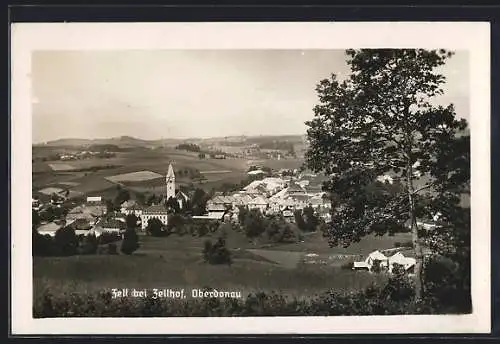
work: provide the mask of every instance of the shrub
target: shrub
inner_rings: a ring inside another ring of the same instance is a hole
[[[223,238],[219,238],[214,245],[210,240],[206,240],[204,243],[203,255],[205,262],[208,262],[210,264],[231,264],[232,260],[231,259],[231,255],[229,251],[226,247],[226,243]]]
[[[80,248],[79,253],[82,254],[94,254],[97,252],[98,244],[98,240],[95,235],[95,234],[91,233],[93,234],[89,234],[82,239]]]
[[[154,236],[159,237],[168,235],[168,232],[163,224],[159,219],[155,218],[148,219],[148,223],[146,228],[146,232],[151,235]]]
[[[99,236],[98,240],[98,244],[100,245],[104,245],[115,242],[121,240],[121,236],[117,233],[111,232],[104,232]]]
[[[135,251],[139,248],[139,239],[135,229],[128,229],[124,234],[123,240],[121,246],[121,252],[128,255],[132,254]]]
[[[108,254],[113,255],[114,255],[118,254],[117,247],[118,246],[114,243],[110,243],[107,245],[108,253]]]
[[[401,247],[401,242],[395,242],[394,245],[395,248],[397,248]]]
[[[352,270],[354,266],[354,262],[352,261],[347,261],[349,262],[345,262],[341,265],[341,269],[348,270]]]
[[[306,298],[290,298],[274,292],[265,293],[259,292],[249,294],[245,297],[233,298],[223,298],[217,297],[181,300],[142,298],[121,298],[113,299],[110,292],[88,293],[80,294],[52,293],[49,289],[35,296],[33,312],[35,318],[59,317],[155,317],[190,316],[337,316],[362,315],[430,314],[444,314],[470,312],[456,307],[445,307],[438,301],[425,299],[417,305],[413,300],[410,283],[406,276],[395,276],[384,286],[371,286],[363,290],[352,292],[341,292],[327,291],[317,296]]]

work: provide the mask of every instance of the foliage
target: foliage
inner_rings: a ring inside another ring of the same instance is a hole
[[[117,233],[105,231],[106,232],[101,233],[98,238],[98,244],[101,245],[106,245],[110,243],[113,243],[117,241],[121,240],[121,236]]]
[[[170,214],[169,216],[168,214],[167,227],[167,231],[170,233],[174,232],[178,234],[180,234],[184,233],[184,227],[186,222],[184,218],[184,217],[179,214]]]
[[[164,236],[168,235],[168,231],[160,220],[156,218],[150,218],[147,223],[146,232],[151,235],[159,237],[160,236]]]
[[[265,230],[266,235],[269,240],[275,243],[281,243],[296,242],[297,237],[290,224],[281,216],[272,216],[266,219]]]
[[[34,227],[32,230],[32,252],[33,256],[49,256],[54,255],[54,243],[52,238],[48,235],[43,235],[38,232]]]
[[[208,202],[209,198],[208,194],[202,189],[200,188],[196,188],[194,192],[191,200],[192,212],[193,215],[198,216],[205,214],[206,210],[206,203]]]
[[[233,298],[221,297],[195,298],[189,298],[185,300],[175,300],[166,298],[154,299],[150,296],[146,298],[112,298],[112,293],[108,291],[80,294],[52,293],[50,289],[43,292],[35,298],[33,306],[34,318],[61,317],[197,317],[267,316],[336,316],[434,314],[451,314],[470,313],[471,309],[465,310],[454,308],[445,308],[438,303],[431,303],[426,299],[417,304],[412,301],[412,288],[406,280],[394,278],[386,285],[378,286],[374,285],[356,292],[342,292],[326,291],[314,297],[304,298],[288,297],[276,292],[255,292]],[[203,288],[208,291],[217,289]]]
[[[354,262],[352,261],[348,261],[344,263],[341,266],[342,269],[347,270],[352,270],[354,266]]]
[[[135,251],[140,247],[139,242],[139,238],[134,228],[128,228],[125,232],[123,238],[123,240],[121,246],[121,252],[128,255],[132,254]]]
[[[186,143],[182,143],[184,144],[180,144],[175,147],[178,150],[183,150],[191,152],[200,152],[201,150],[201,149],[198,145],[194,144]]]
[[[127,189],[121,188],[120,188],[114,200],[115,209],[119,210],[120,205],[124,202],[130,200],[130,193]]]
[[[98,245],[98,240],[94,233],[89,233],[91,234],[86,235],[81,241],[79,252],[81,254],[95,254],[97,253]]]
[[[66,226],[57,230],[54,237],[55,250],[57,253],[57,255],[68,256],[76,254],[79,244],[78,237],[77,237],[74,229],[70,226]]]
[[[316,89],[321,103],[314,108],[315,118],[306,123],[309,146],[306,156],[306,163],[314,172],[323,172],[330,177],[324,188],[338,195],[340,203],[333,212],[329,241],[332,246],[349,244],[370,233],[382,233],[401,227],[408,220],[416,243],[417,261],[416,299],[422,299],[422,273],[423,255],[416,223],[416,217],[432,216],[466,189],[469,182],[469,136],[459,134],[465,130],[467,125],[465,120],[457,120],[453,105],[446,107],[434,106],[431,99],[443,93],[441,86],[446,79],[434,70],[443,65],[453,53],[443,50],[385,49],[377,50],[346,50],[351,74],[344,80],[340,80],[334,75],[320,82]],[[381,175],[392,175],[393,180],[402,181],[401,191],[373,196],[365,191]],[[419,205],[426,199],[434,200],[424,207]],[[416,187],[416,181],[424,181],[424,186]],[[447,202],[436,201],[442,198]]]
[[[126,228],[129,229],[134,229],[134,231],[137,227],[138,219],[139,221],[138,217],[131,213],[132,214],[128,214],[125,219],[126,223]]]
[[[174,197],[170,197],[165,203],[168,209],[172,210],[173,212],[177,214],[180,212],[180,208],[179,201]]]
[[[226,242],[224,238],[219,238],[214,245],[210,240],[206,239],[204,243],[203,256],[204,260],[210,264],[231,264],[232,260],[231,259],[231,255],[229,251],[226,247]]]
[[[35,229],[40,225],[41,220],[39,215],[37,211],[33,210],[32,211],[32,228]]]
[[[295,222],[297,226],[300,230],[305,231],[307,226],[302,215],[302,211],[298,209],[294,211],[294,216]]]
[[[242,225],[245,231],[246,235],[250,238],[254,238],[260,236],[265,231],[266,227],[266,221],[260,210],[256,209],[250,209],[246,215],[243,221]]]

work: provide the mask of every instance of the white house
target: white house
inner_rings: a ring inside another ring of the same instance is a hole
[[[142,230],[145,230],[148,224],[148,221],[153,218],[157,218],[159,220],[165,225],[167,224],[168,217],[168,213],[166,208],[160,205],[153,205],[143,211],[141,215],[141,226]]]
[[[362,261],[360,262],[354,262],[353,265],[352,269],[355,270],[370,270],[370,267],[366,262]]]
[[[101,203],[102,201],[102,197],[100,196],[88,196],[86,202],[89,203]]]
[[[380,267],[383,268],[387,268],[388,266],[388,257],[387,257],[382,253],[380,251],[376,250],[368,255],[367,260],[366,258],[365,262],[368,266],[370,271],[371,271],[376,261],[380,261]]]
[[[388,258],[388,268],[391,273],[393,269],[395,264],[397,265],[401,265],[407,273],[408,272],[413,272],[413,270],[416,265],[416,259],[411,257],[406,257],[400,252],[399,252]]]

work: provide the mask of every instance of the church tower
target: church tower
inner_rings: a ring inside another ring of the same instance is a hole
[[[169,164],[168,171],[166,177],[167,190],[166,194],[166,198],[167,200],[171,198],[171,197],[175,197],[175,176],[172,164]]]

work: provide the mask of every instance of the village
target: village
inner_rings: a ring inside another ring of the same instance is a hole
[[[252,166],[247,173],[250,182],[239,190],[232,192],[215,192],[211,198],[206,201],[204,213],[198,215],[188,214],[192,221],[207,222],[216,224],[227,223],[238,224],[241,209],[256,210],[265,217],[279,215],[292,225],[296,220],[296,214],[308,206],[314,210],[314,214],[322,223],[327,224],[331,221],[332,202],[327,193],[322,191],[317,175],[294,170],[283,169],[271,172],[259,166]],[[104,232],[122,238],[127,228],[126,217],[133,214],[137,220],[138,235],[146,235],[148,226],[154,218],[166,227],[173,211],[172,200],[176,201],[174,206],[181,211],[190,203],[194,192],[185,192],[176,186],[176,177],[173,166],[170,162],[165,176],[166,194],[160,202],[154,202],[150,205],[142,204],[135,199],[127,199],[121,202],[118,210],[110,211],[103,196],[87,196],[84,201],[68,210],[65,216],[63,211],[51,221],[41,220],[36,230],[41,235],[54,237],[57,231],[66,227],[71,227],[80,238],[89,235],[101,236]],[[407,274],[413,274],[416,262],[414,257],[407,256],[409,247],[404,247],[372,251],[364,260],[350,262],[349,269],[373,272],[393,272],[393,266],[400,266]],[[67,192],[61,191],[52,193],[49,203],[44,203],[37,197],[32,198],[32,209],[39,216],[49,209],[58,209],[69,201]],[[418,222],[428,230],[434,229],[436,224],[428,222]],[[384,176],[377,179],[379,182],[392,183],[390,177]],[[318,254],[310,253],[307,257],[314,257]]]

